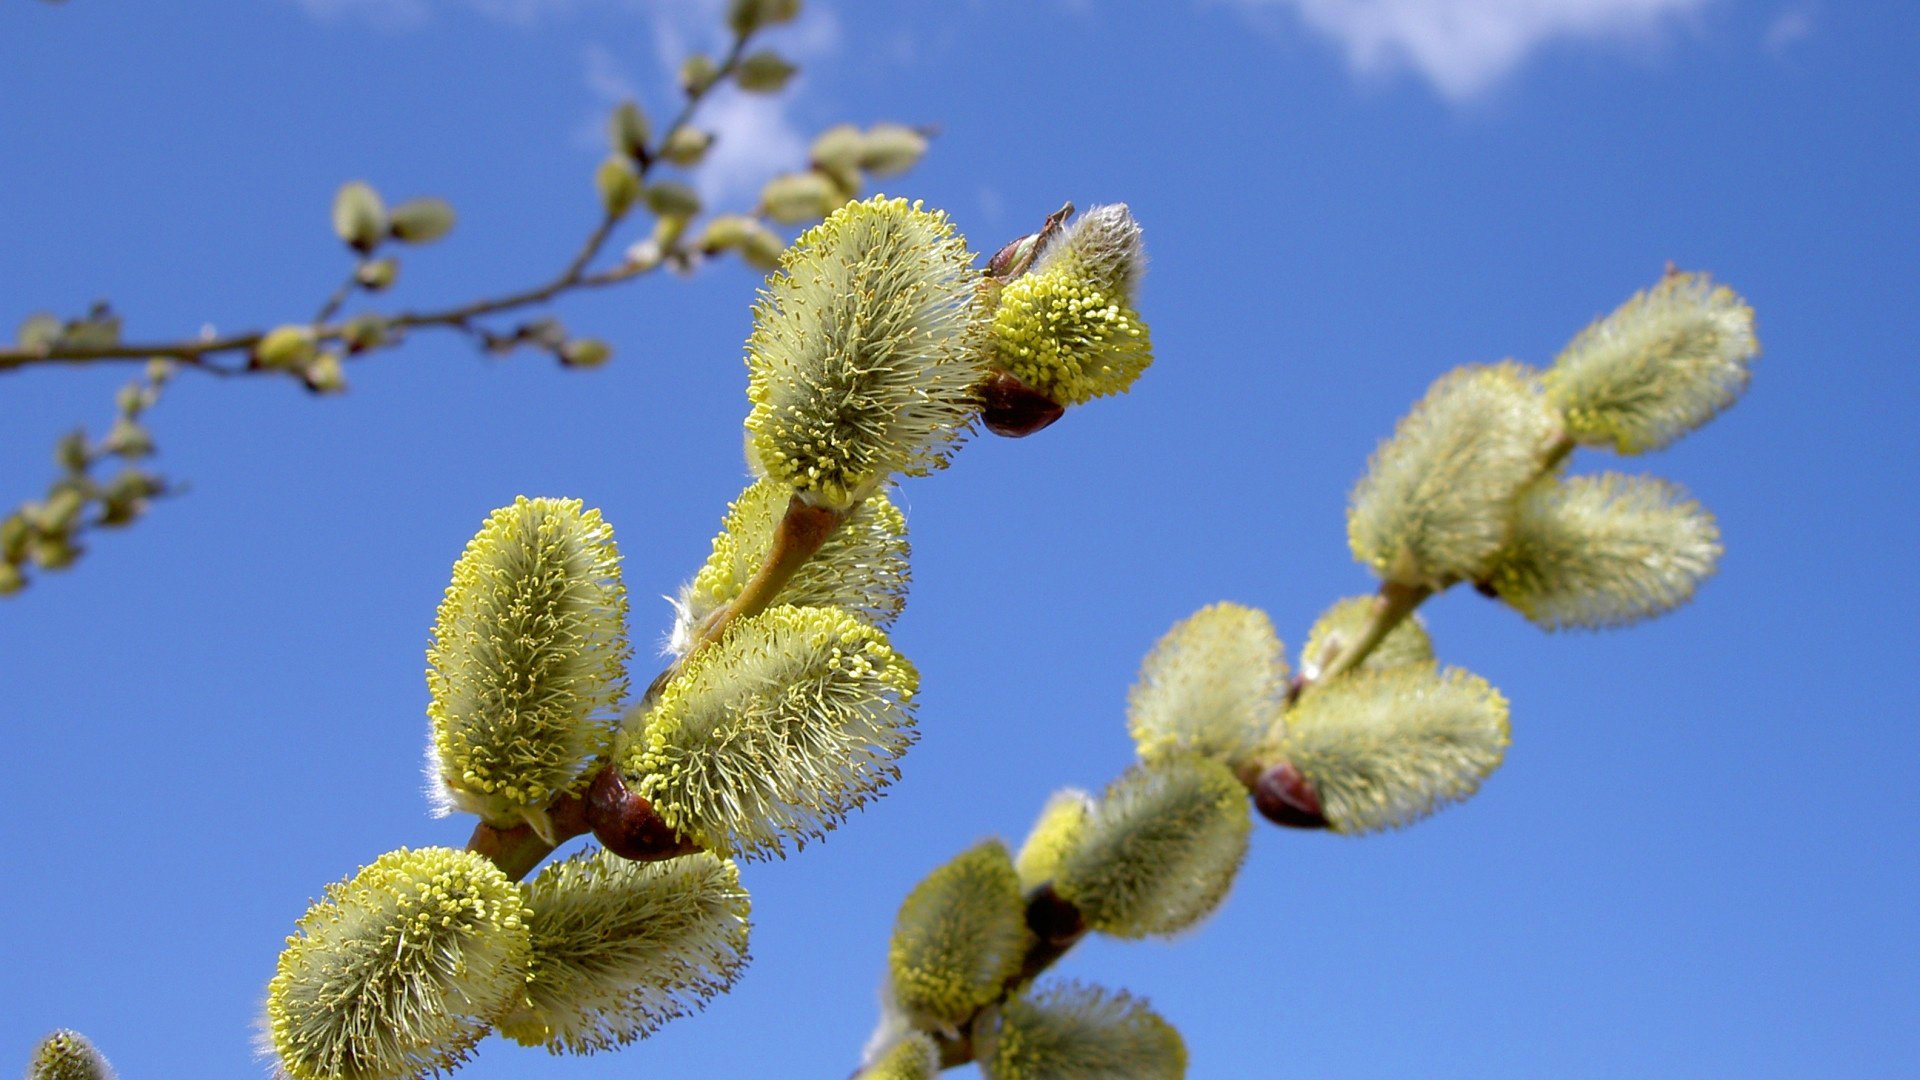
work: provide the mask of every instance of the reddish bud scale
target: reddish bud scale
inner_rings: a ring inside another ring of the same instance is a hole
[[[1006,372],[995,372],[981,385],[982,421],[987,429],[997,435],[1013,438],[1024,437],[1048,427],[1064,414],[1065,408]]]
[[[1282,763],[1263,770],[1253,786],[1253,798],[1256,809],[1271,822],[1287,827],[1316,829],[1329,827],[1318,794],[1304,775],[1292,763]]]
[[[668,825],[647,799],[628,790],[616,768],[609,766],[597,774],[587,793],[584,815],[595,836],[606,850],[618,856],[637,861],[656,861],[689,854],[699,850],[698,845],[682,837]]]

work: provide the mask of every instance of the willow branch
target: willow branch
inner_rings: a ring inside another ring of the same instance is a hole
[[[631,279],[654,268],[650,265],[625,264],[590,274],[587,269],[600,254],[624,215],[605,214],[561,271],[551,279],[525,289],[448,308],[374,316],[393,328],[462,328],[468,320],[542,304],[572,290],[603,287]],[[54,343],[0,348],[0,372],[44,364],[82,365],[170,358],[194,369],[235,375],[252,370],[239,365],[213,363],[212,357],[251,351],[265,336],[266,330],[249,331],[176,340],[87,345]],[[635,164],[643,180],[660,159],[669,140],[690,123],[710,91],[735,73],[753,33],[737,34],[710,84],[688,89],[684,105],[660,137],[654,149],[643,154]],[[354,290],[356,280],[351,275],[327,301],[311,324],[316,342],[340,341],[346,334],[345,324],[330,322]]]

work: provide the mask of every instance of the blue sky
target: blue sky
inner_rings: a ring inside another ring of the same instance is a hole
[[[1472,594],[1442,596],[1427,614],[1442,657],[1486,676],[1514,702],[1514,749],[1478,798],[1402,833],[1359,841],[1261,828],[1235,892],[1216,918],[1173,943],[1083,945],[1060,971],[1145,995],[1187,1035],[1195,1077],[1890,1077],[1920,1074],[1914,524],[1920,517],[1916,272],[1920,11],[1910,5],[1768,0],[992,0],[939,4],[815,0],[786,38],[806,71],[788,100],[719,103],[724,155],[706,190],[729,206],[836,120],[938,123],[929,160],[887,188],[950,210],[978,249],[997,247],[1065,200],[1130,202],[1154,256],[1142,303],[1159,359],[1129,397],[1093,404],[1029,441],[976,440],[948,472],[907,486],[915,591],[895,639],[923,670],[922,737],[893,793],[796,858],[744,869],[755,898],[754,963],[735,992],[623,1053],[567,1060],[488,1041],[470,1077],[845,1076],[868,1030],[894,907],[921,874],[985,834],[1018,838],[1051,789],[1100,786],[1128,762],[1123,703],[1139,658],[1175,619],[1221,598],[1265,607],[1293,646],[1325,603],[1371,587],[1344,547],[1343,502],[1370,449],[1432,378],[1458,362],[1550,358],[1573,332],[1675,263],[1714,272],[1753,301],[1765,350],[1748,398],[1709,428],[1644,461],[1575,460],[1676,478],[1719,515],[1728,548],[1720,573],[1682,613],[1620,633],[1547,635]],[[193,489],[0,608],[0,698],[12,868],[0,890],[0,1063],[58,1024],[87,1030],[132,1078],[257,1076],[249,1029],[282,939],[318,890],[393,846],[462,842],[465,823],[429,820],[419,786],[426,634],[452,560],[488,510],[522,493],[581,496],[619,529],[638,640],[653,640],[737,487],[751,273],[730,264],[565,302],[560,317],[619,349],[607,369],[568,373],[529,355],[486,361],[458,339],[426,336],[350,370],[351,393],[321,401],[279,382],[181,377],[152,417],[164,468]],[[705,42],[712,4],[581,0],[289,0],[171,5],[0,5],[0,320],[110,297],[143,338],[304,317],[345,270],[325,209],[342,179],[451,198],[463,216],[453,237],[406,260],[396,304],[457,301],[551,275],[591,224],[599,116],[629,90],[667,112],[667,56]],[[0,376],[0,501],[37,495],[55,436],[77,422],[103,425],[123,370]]]

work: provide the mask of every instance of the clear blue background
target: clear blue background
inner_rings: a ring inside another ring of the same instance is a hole
[[[1453,364],[1512,356],[1543,363],[1584,323],[1677,264],[1714,271],[1753,301],[1765,350],[1750,395],[1709,429],[1628,467],[1678,478],[1721,517],[1729,552],[1693,607],[1625,633],[1547,635],[1469,592],[1443,596],[1427,612],[1443,657],[1490,677],[1514,702],[1514,749],[1479,798],[1402,833],[1362,841],[1260,828],[1240,883],[1217,917],[1174,943],[1086,943],[1059,970],[1144,994],[1187,1035],[1196,1077],[1887,1077],[1920,1075],[1915,641],[1916,409],[1919,9],[1907,4],[1819,4],[1798,41],[1766,43],[1786,5],[1712,2],[1649,41],[1552,45],[1480,98],[1449,102],[1411,73],[1354,79],[1337,49],[1294,19],[1199,3],[837,3],[789,113],[804,131],[842,119],[939,123],[929,161],[888,188],[949,209],[980,248],[1022,233],[1063,200],[1131,202],[1155,258],[1143,300],[1160,359],[1127,398],[1093,404],[1027,442],[979,438],[948,472],[905,488],[915,547],[913,598],[896,638],[924,671],[923,736],[892,793],[799,857],[744,869],[755,896],[754,963],[735,992],[625,1052],[569,1061],[489,1040],[468,1076],[845,1076],[870,1026],[887,933],[900,896],[929,868],[988,833],[1017,839],[1051,789],[1103,784],[1130,760],[1122,709],[1139,657],[1175,619],[1219,598],[1265,607],[1294,645],[1326,602],[1371,587],[1344,547],[1343,502],[1369,451],[1431,378]],[[521,493],[582,496],[619,528],[639,641],[652,640],[737,487],[751,273],[732,263],[565,302],[562,317],[620,349],[608,369],[566,373],[534,355],[490,362],[453,336],[427,336],[351,369],[352,393],[319,401],[280,381],[182,376],[152,416],[166,470],[193,489],[0,608],[0,831],[0,1071],[56,1024],[91,1033],[130,1078],[257,1076],[250,1030],[282,939],[319,889],[393,846],[462,842],[467,823],[429,820],[420,790],[426,634],[450,565],[487,510]],[[603,2],[517,22],[442,2],[410,26],[317,16],[290,1],[156,5],[0,3],[0,319],[112,298],[141,338],[305,317],[346,267],[325,215],[341,179],[451,198],[463,215],[455,236],[408,259],[396,304],[461,300],[551,275],[590,225],[598,97],[583,75],[589,49],[624,66],[660,115],[670,100],[649,10]],[[120,370],[0,375],[0,501],[36,496],[60,431],[106,421]]]

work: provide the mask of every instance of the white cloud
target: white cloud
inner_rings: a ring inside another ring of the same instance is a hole
[[[1711,0],[1236,0],[1243,8],[1292,8],[1305,24],[1341,43],[1350,66],[1361,75],[1378,75],[1408,68],[1426,79],[1442,95],[1457,102],[1481,95],[1525,63],[1540,47],[1557,41],[1596,40],[1639,42],[1652,40],[1671,23],[1700,9]]]
[[[1812,9],[1800,8],[1780,12],[1770,25],[1765,36],[1765,45],[1769,51],[1778,54],[1809,36],[1814,31],[1814,15]]]

